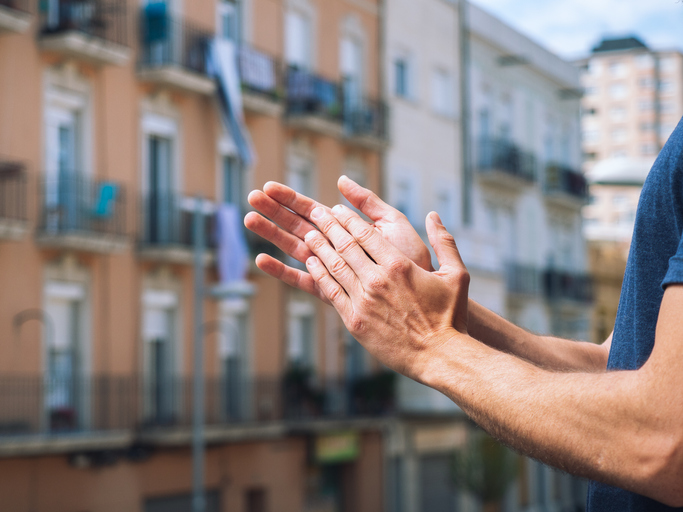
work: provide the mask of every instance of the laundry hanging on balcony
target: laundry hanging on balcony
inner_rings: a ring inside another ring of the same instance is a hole
[[[238,207],[232,204],[223,204],[218,209],[217,214],[216,235],[218,246],[218,266],[220,281],[223,285],[245,281],[249,266],[249,254],[247,244],[243,230],[242,217]]]
[[[238,69],[237,50],[235,45],[231,41],[223,39],[215,39],[210,43],[208,62],[208,71],[216,80],[218,97],[221,109],[221,115],[225,126],[231,134],[237,148],[238,155],[244,167],[250,167],[254,164],[255,156],[248,131],[244,122],[242,104],[241,87]]]

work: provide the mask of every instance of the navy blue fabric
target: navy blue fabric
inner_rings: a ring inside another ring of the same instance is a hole
[[[635,227],[626,268],[608,363],[609,371],[639,369],[648,359],[653,349],[657,319],[666,285],[683,282],[683,119],[659,155],[646,180],[640,198],[636,216]],[[589,487],[588,512],[628,512],[643,511],[654,512],[678,510],[639,495],[609,486],[592,482]]]

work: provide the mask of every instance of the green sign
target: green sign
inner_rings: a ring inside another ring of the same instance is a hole
[[[359,454],[359,437],[357,432],[348,432],[328,435],[320,436],[315,439],[315,460],[320,463],[337,463],[355,460]]]

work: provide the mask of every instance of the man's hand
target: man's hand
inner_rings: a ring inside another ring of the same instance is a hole
[[[374,356],[387,366],[413,378],[419,378],[425,355],[438,345],[447,343],[458,332],[467,335],[469,275],[461,259],[452,236],[447,232],[436,213],[429,214],[427,221],[427,233],[441,265],[439,272],[430,272],[420,268],[389,243],[348,207],[336,206],[331,210],[316,207],[311,213],[311,218],[321,232],[312,229],[304,236],[307,246],[313,254],[306,262],[309,272],[324,295],[337,310],[350,333]]]
[[[264,187],[264,191],[253,191],[249,196],[249,203],[263,215],[251,211],[245,218],[245,224],[247,228],[279,247],[286,254],[303,263],[313,255],[304,242],[305,235],[316,228],[311,223],[310,213],[318,206],[330,211],[325,206],[279,183],[269,182]],[[386,240],[422,268],[432,270],[430,253],[420,237],[403,214],[382,201],[377,195],[342,175],[338,183],[339,190],[348,201],[374,222],[374,228]],[[309,274],[300,270],[288,266],[269,255],[261,254],[256,259],[257,266],[266,273],[328,302]]]

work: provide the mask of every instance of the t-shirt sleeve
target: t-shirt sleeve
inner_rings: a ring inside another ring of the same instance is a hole
[[[662,283],[662,289],[671,284],[679,284],[683,283],[683,237],[682,235],[676,254],[669,259],[669,264],[667,272]]]

